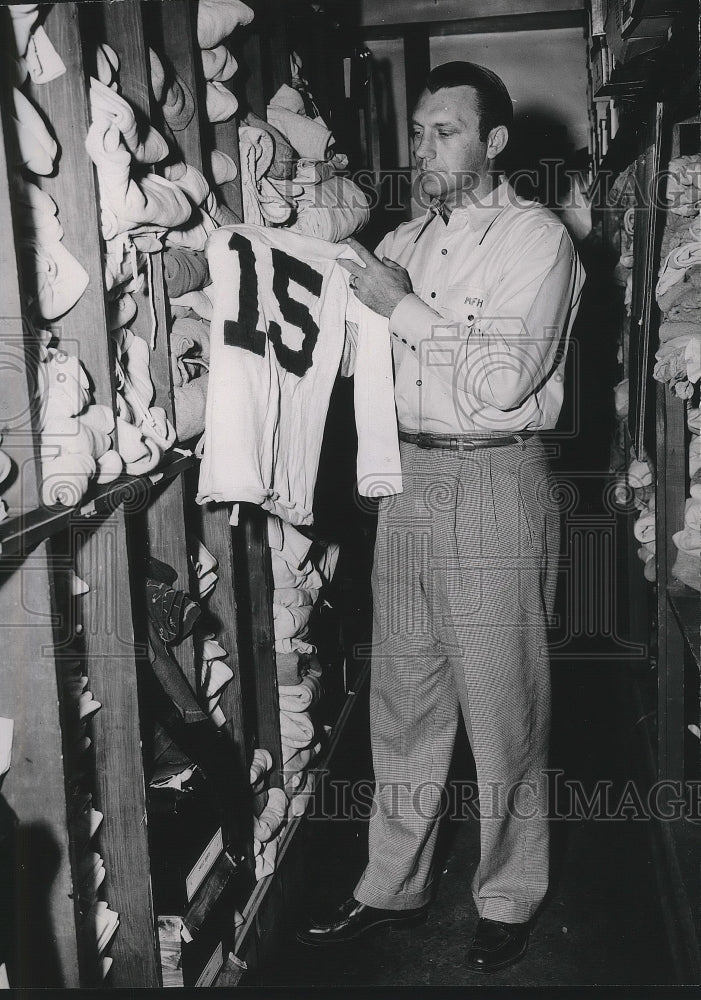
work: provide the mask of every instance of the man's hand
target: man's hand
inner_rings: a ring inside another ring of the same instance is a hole
[[[352,237],[342,241],[356,252],[366,266],[362,266],[346,259],[338,259],[337,263],[352,275],[351,287],[360,301],[374,311],[386,317],[390,316],[394,309],[405,296],[413,291],[411,280],[406,270],[398,264],[386,257],[381,261]]]

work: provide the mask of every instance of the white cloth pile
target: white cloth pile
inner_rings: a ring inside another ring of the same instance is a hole
[[[276,654],[278,658],[278,684],[284,783],[293,815],[301,815],[307,807],[313,790],[313,779],[308,769],[320,750],[311,711],[322,694],[321,666],[317,658],[298,654],[314,648],[308,644],[310,619],[322,589],[332,578],[338,558],[338,545],[316,545],[298,530],[276,517],[267,518],[274,586],[273,609]],[[291,654],[293,662],[292,667],[286,658]]]
[[[695,386],[701,378],[701,217],[698,212],[701,202],[701,155],[680,157],[671,161],[667,178],[667,197],[669,208],[663,239],[663,248],[666,252],[656,288],[656,299],[663,317],[660,327],[660,346],[656,353],[655,379],[669,384],[679,398],[690,399],[693,395]]]
[[[256,880],[260,879],[274,872],[278,849],[284,826],[287,819],[288,805],[287,796],[282,789],[275,787],[267,787],[269,775],[272,768],[272,758],[269,752],[261,747],[255,750],[250,770],[250,781],[254,798],[254,811],[253,834]]]
[[[117,434],[118,448],[124,459],[126,472],[131,475],[139,475],[152,471],[159,463],[163,455],[176,443],[176,433],[163,408],[152,404],[155,392],[151,379],[149,363],[150,357],[149,344],[126,327],[120,327],[111,331],[115,346],[117,373]]]
[[[239,0],[199,0],[197,16],[197,37],[201,52],[201,61],[206,84],[206,108],[208,120],[212,123],[227,122],[233,118],[238,108],[238,102],[235,96],[224,84],[234,76],[238,67],[236,61],[224,43],[236,28],[250,24],[254,16],[253,10]]]
[[[176,440],[175,431],[163,408],[152,405],[155,394],[149,367],[149,345],[128,328],[138,311],[133,295],[144,285],[143,264],[148,261],[149,277],[151,270],[150,254],[160,250],[166,232],[187,222],[193,214],[194,206],[182,189],[170,180],[155,173],[151,168],[169,155],[169,147],[165,138],[150,125],[141,128],[133,108],[119,93],[119,57],[108,45],[100,45],[97,52],[98,77],[90,80],[91,123],[86,140],[86,149],[96,165],[99,189],[102,231],[106,243],[104,268],[109,297],[108,314],[110,328],[115,347],[117,388],[117,438],[127,473],[137,475],[152,471]],[[149,280],[148,294],[153,297],[153,284]]]
[[[640,543],[637,556],[645,563],[644,573],[647,580],[654,581],[656,569],[655,562],[655,494],[654,471],[646,455],[641,461],[636,458],[631,449],[631,459],[625,476],[624,493],[619,502],[631,510],[636,510],[638,515],[634,528],[635,537]],[[615,498],[620,499],[618,493]]]
[[[300,90],[283,84],[267,106],[267,123],[249,113],[239,133],[245,222],[257,225],[284,226],[301,233],[337,243],[363,228],[369,220],[369,202],[362,190],[338,172],[346,169],[348,162],[346,155],[334,153],[334,136],[320,116],[312,118],[305,113],[305,102]]]
[[[189,539],[190,561],[196,575],[199,601],[206,598],[213,592],[218,580],[218,561],[199,538],[193,535]]]
[[[29,181],[19,181],[16,193],[19,210],[19,237],[18,244],[23,263],[30,276],[29,290],[35,315],[43,320],[55,320],[72,309],[87,287],[88,275],[82,266],[63,244],[63,230],[58,218],[58,208],[53,198]]]
[[[193,165],[176,158],[177,145],[172,134],[188,126],[194,113],[194,102],[188,89],[168,61],[150,48],[149,53],[152,88],[168,125],[167,134],[173,140],[170,161],[163,171],[165,179],[177,189],[190,205],[189,215],[184,221],[169,228],[162,236],[165,281],[174,322],[170,331],[175,413],[178,437],[182,442],[203,432],[210,341],[208,323],[212,313],[211,288],[206,258],[203,252],[209,236],[221,225],[232,224],[240,220],[225,206],[220,204],[203,173]],[[212,46],[202,50],[202,62],[207,81],[208,109],[213,98],[230,108],[224,117],[214,116],[211,120],[227,120],[236,110],[235,98],[222,84],[235,73],[236,62],[221,41],[237,23],[248,23],[253,13],[237,0],[199,4],[198,17],[201,37],[211,40],[218,39]],[[215,183],[220,184],[237,177],[236,163],[226,154],[215,150],[211,157],[211,171]],[[197,324],[197,319],[207,321],[207,325]]]
[[[178,438],[183,441],[202,434],[205,426],[205,411],[208,383],[209,361],[209,323],[189,313],[183,316],[175,316],[170,333],[171,366],[174,394],[174,405]]]
[[[83,919],[82,932],[88,953],[98,956],[101,975],[106,977],[113,960],[103,954],[114,936],[119,925],[119,914],[111,909],[106,901],[97,898],[106,874],[104,861],[99,852],[94,849],[93,841],[100,829],[104,818],[103,813],[95,808],[90,791],[74,793],[71,809],[70,824],[78,862],[77,883],[79,909]],[[88,678],[80,675],[80,670],[77,666],[64,680],[65,703],[73,714],[78,716],[83,727],[87,717],[101,707],[86,688]]]
[[[78,855],[77,885],[79,910],[84,920],[84,933],[92,951],[100,957],[115,933],[119,922],[117,914],[110,910],[107,903],[98,899],[98,893],[106,875],[104,860],[92,844],[103,822],[103,813],[94,807],[91,792],[76,793],[72,801],[71,822],[73,837]],[[63,696],[62,701],[70,723],[74,753],[82,753],[90,747],[90,739],[86,734],[86,723],[101,708],[101,704],[88,689],[89,679],[82,671],[80,661],[68,666],[62,677]],[[90,591],[87,584],[70,571],[68,585],[71,596],[76,598]],[[110,958],[101,959],[100,967],[104,975],[109,970]]]
[[[224,662],[229,654],[216,640],[212,633],[203,639],[202,646],[200,669],[200,690],[206,702],[206,711],[216,726],[221,728],[226,722],[226,718],[220,706],[221,699],[224,689],[233,677],[233,670]]]
[[[112,411],[108,407],[92,403],[88,377],[78,359],[54,347],[42,350],[37,372],[38,402],[38,418],[41,445],[40,452],[42,475],[41,497],[44,504],[71,507],[79,504],[93,478],[98,484],[110,482],[122,472],[124,455],[114,447],[115,420]]]
[[[655,552],[655,536],[656,532],[655,523],[655,496],[653,495],[641,511],[633,529],[636,540],[641,543],[637,551],[638,556],[644,564],[644,576],[649,582],[654,582],[656,575]]]
[[[677,549],[676,559],[672,567],[672,575],[681,582],[696,590],[701,592],[701,483],[697,482],[690,487],[690,496],[685,502],[684,528],[673,535],[673,541]],[[698,447],[699,437],[695,437],[697,444],[695,451],[699,452],[699,456],[694,456],[694,460],[700,463],[701,453]]]
[[[34,84],[46,84],[65,73],[66,67],[47,34],[43,26],[36,23],[39,16],[39,3],[13,4],[8,6],[16,46],[15,77],[18,87],[23,84],[28,74]]]

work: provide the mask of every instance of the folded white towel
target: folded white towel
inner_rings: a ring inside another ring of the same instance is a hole
[[[254,11],[240,0],[199,0],[197,11],[197,34],[198,42],[201,48],[212,48],[221,44],[237,27],[249,25],[254,17]]]

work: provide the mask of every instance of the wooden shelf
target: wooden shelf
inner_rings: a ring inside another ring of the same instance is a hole
[[[190,941],[194,938],[203,925],[230,883],[233,875],[238,871],[238,867],[228,853],[224,852],[217,861],[212,870],[198,890],[194,899],[183,917],[183,924]]]
[[[0,324],[10,361],[0,373],[2,443],[16,470],[2,488],[11,516],[0,524],[0,623],[5,644],[13,649],[13,669],[0,672],[1,713],[14,721],[13,763],[3,781],[3,797],[17,819],[16,878],[24,916],[1,944],[17,961],[7,966],[13,988],[94,987],[102,982],[93,943],[81,938],[77,892],[84,846],[66,821],[77,794],[88,794],[104,819],[90,846],[105,862],[98,898],[119,915],[119,928],[105,956],[112,960],[106,985],[117,988],[156,988],[162,982],[152,885],[161,888],[156,860],[158,819],[146,798],[144,755],[155,741],[154,696],[148,682],[143,556],[151,556],[174,570],[180,592],[198,595],[194,555],[200,542],[217,561],[218,587],[202,599],[200,629],[178,643],[175,662],[197,693],[205,630],[224,647],[232,676],[221,697],[225,738],[216,758],[216,816],[225,816],[229,841],[193,897],[175,896],[175,910],[191,939],[183,953],[186,981],[210,983],[234,933],[234,909],[243,908],[254,878],[249,768],[254,746],[267,746],[274,759],[271,785],[282,785],[279,710],[272,610],[272,581],[265,512],[243,505],[240,527],[231,529],[227,504],[196,504],[198,460],[191,452],[175,449],[152,472],[91,487],[76,507],[44,506],[41,501],[40,439],[27,421],[36,393],[35,365],[23,319],[32,306],[34,273],[14,247],[20,221],[11,192],[11,169],[16,147],[8,74],[4,74],[0,116],[0,219],[7,237],[0,248],[0,284],[6,309]],[[50,4],[43,24],[67,71],[39,87],[29,76],[21,88],[55,135],[61,153],[54,173],[36,178],[39,189],[56,202],[67,249],[85,269],[89,279],[82,297],[51,327],[52,335],[84,365],[95,401],[116,413],[115,345],[110,334],[108,302],[114,297],[104,275],[98,175],[85,147],[90,122],[89,79],[95,72],[95,46],[108,45],[119,57],[119,93],[135,110],[139,126],[164,126],[149,78],[149,47],[182,79],[196,104],[190,125],[167,136],[174,155],[209,176],[212,150],[239,157],[237,120],[211,126],[206,117],[206,90],[193,0],[103,2]],[[290,81],[286,7],[273,0],[248,0],[256,13],[254,25],[226,40],[244,70],[226,87],[263,112],[279,84]],[[142,287],[133,292],[138,309],[129,327],[147,345],[154,400],[178,431],[169,336],[172,318],[161,252],[150,254]],[[101,707],[89,721],[88,741],[78,731],[70,681],[78,670]],[[343,69],[322,46],[312,64],[329,86],[319,87],[330,106],[343,94]],[[243,218],[241,172],[216,192],[237,218]],[[350,693],[318,767],[327,765],[356,696]],[[258,884],[246,908],[262,938],[258,906],[275,876]],[[10,66],[15,55],[9,13],[0,9],[4,53]],[[78,601],[70,595],[68,568],[89,586]],[[219,985],[228,985],[240,972],[234,960],[225,962]],[[290,821],[279,855],[282,860],[300,823]],[[292,0],[309,17],[319,14],[306,0]],[[277,900],[271,892],[264,912],[271,913]],[[208,796],[193,805],[200,817]],[[583,0],[557,0],[569,9]],[[544,0],[528,0],[539,10]]]
[[[291,820],[285,828],[279,845],[275,872],[257,882],[243,912],[244,922],[236,934],[235,953],[238,957],[244,952],[248,944],[249,933],[255,924],[257,915],[271,887],[278,875],[284,858],[306,814]],[[326,751],[312,766],[311,770],[323,772],[327,770],[350,718],[359,695],[369,678],[370,666],[369,661],[360,671],[353,691],[349,691],[328,740]]]
[[[698,106],[699,67],[696,43],[699,35],[692,25],[688,31],[681,25],[676,28],[671,40],[663,47],[646,54],[629,66],[625,64],[614,71],[611,83],[594,96],[628,97],[631,101],[622,116],[620,126],[599,164],[589,192],[591,196],[603,186],[606,194],[606,179],[612,180],[640,154],[640,138],[644,136],[651,115],[655,116],[655,102],[665,100],[670,121],[693,113]],[[687,67],[687,72],[679,74],[679,66]],[[616,83],[617,76],[622,82]]]
[[[687,818],[667,819],[653,818],[649,825],[650,844],[652,852],[661,908],[677,982],[681,984],[697,983],[701,975],[701,930],[698,901],[701,897],[698,857],[701,846],[701,825],[698,818],[692,815]],[[654,745],[655,737],[652,728],[638,724],[634,728],[637,735],[638,753],[631,763],[643,790],[651,789],[658,779]],[[632,718],[647,718],[647,702],[639,679],[632,679]]]
[[[701,670],[701,595],[693,589],[683,586],[672,586],[667,588],[667,599],[675,615],[687,646],[697,665]]]
[[[67,508],[58,506],[38,508],[0,523],[0,557],[24,555],[39,543],[56,534],[77,520],[107,516],[124,503],[132,503],[143,500],[152,486],[161,481],[175,478],[198,463],[194,455],[174,457],[151,472],[142,476],[121,476],[98,490],[77,508]]]

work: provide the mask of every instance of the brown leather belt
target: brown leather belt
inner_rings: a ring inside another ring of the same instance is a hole
[[[522,445],[524,441],[536,435],[537,431],[524,431],[509,436],[497,437],[478,437],[474,436],[408,432],[399,430],[399,440],[416,445],[419,449],[440,449],[458,452],[475,450],[484,448],[499,447],[514,445]]]

